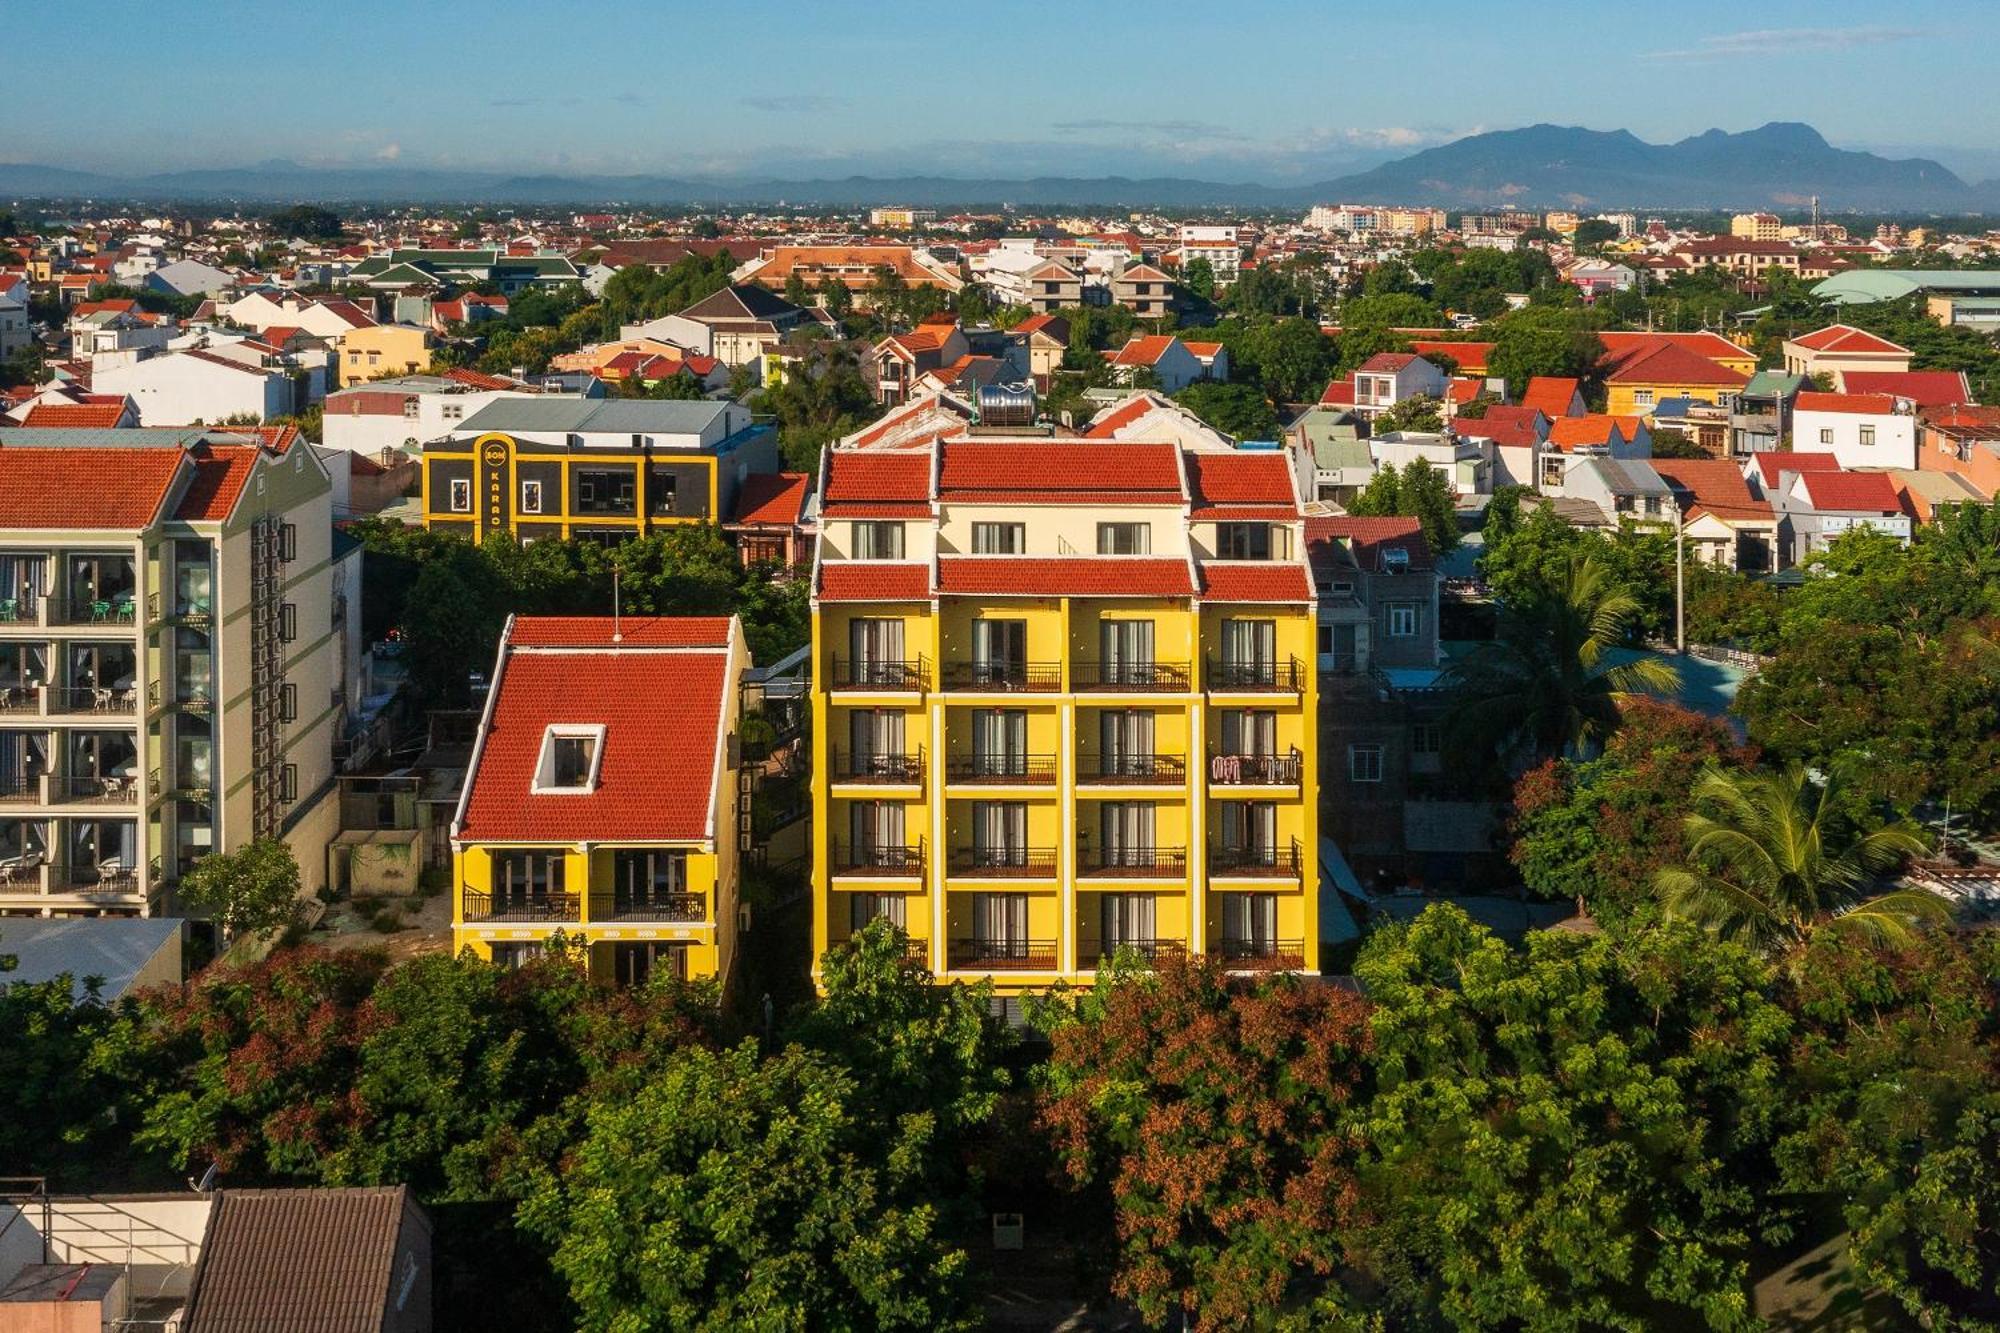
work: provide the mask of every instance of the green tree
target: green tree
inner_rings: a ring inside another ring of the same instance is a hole
[[[1366,1211],[1354,1172],[1359,1143],[1350,1120],[1366,1091],[1367,1005],[1351,993],[1283,978],[1248,987],[1232,983],[1218,962],[1164,962],[1155,973],[1102,978],[1094,996],[1054,1028],[1039,1117],[1074,1187],[1109,1184],[1120,1250],[1114,1288],[1156,1326],[1182,1311],[1206,1330],[1265,1327],[1272,1312],[1338,1289],[1336,1272],[1366,1251],[1355,1238]]]
[[[1181,275],[1180,285],[1194,298],[1203,302],[1213,301],[1216,291],[1215,277],[1212,263],[1205,257],[1196,257],[1188,263]]]
[[[632,1093],[591,1104],[582,1137],[558,1172],[547,1172],[519,1211],[521,1224],[551,1247],[555,1269],[568,1283],[584,1330],[629,1333],[674,1329],[968,1329],[975,1326],[968,1297],[966,1256],[939,1236],[935,1209],[914,1189],[929,1145],[929,1127],[920,1117],[885,1126],[864,1115],[855,1079],[828,1058],[793,1046],[765,1061],[747,1044],[719,1054],[691,1048],[674,1054],[657,1076]]]
[[[1712,456],[1682,431],[1670,428],[1660,428],[1652,431],[1652,450],[1655,457],[1674,459],[1705,459]]]
[[[1605,243],[1618,239],[1620,233],[1616,224],[1603,219],[1592,218],[1580,221],[1572,237],[1572,243],[1579,253],[1597,253]]]
[[[1503,378],[1514,395],[1524,392],[1529,379],[1538,376],[1587,378],[1595,374],[1605,349],[1588,315],[1554,307],[1530,307],[1495,319],[1492,330],[1495,346],[1488,358],[1489,374]]]
[[[1460,540],[1455,496],[1444,473],[1420,459],[1411,459],[1399,473],[1394,468],[1382,467],[1348,506],[1349,513],[1364,516],[1401,516],[1418,518],[1431,550],[1441,553],[1454,549]]]
[[[812,304],[812,291],[801,270],[795,269],[788,276],[784,291],[785,299],[794,306],[805,308]]]
[[[1415,1327],[1439,1315],[1454,1329],[1554,1329],[1757,1328],[1748,1303],[1748,1263],[1760,1184],[1770,1179],[1769,1146],[1781,1097],[1788,1016],[1768,998],[1769,975],[1754,955],[1687,930],[1649,931],[1621,939],[1536,931],[1523,951],[1511,950],[1453,906],[1433,906],[1413,923],[1382,928],[1366,944],[1355,969],[1371,1000],[1376,1095],[1365,1104],[1363,1179],[1387,1215],[1371,1242]]]
[[[1176,401],[1214,428],[1240,440],[1265,440],[1277,438],[1279,423],[1276,413],[1262,392],[1251,384],[1198,381],[1174,396]]]
[[[273,213],[267,220],[267,225],[276,235],[314,240],[332,240],[340,238],[343,230],[340,217],[330,209],[304,204],[299,204]]]
[[[1763,950],[1795,948],[1822,930],[1892,944],[1907,942],[1915,926],[1942,921],[1949,915],[1947,902],[1924,889],[1868,893],[1875,876],[1927,848],[1925,840],[1905,824],[1873,822],[1848,799],[1842,769],[1837,766],[1819,783],[1796,766],[1780,772],[1705,770],[1694,788],[1695,808],[1683,818],[1686,863],[1657,870],[1653,881],[1668,913]]]
[[[299,912],[300,874],[289,845],[278,839],[260,838],[232,852],[208,854],[197,859],[181,880],[175,894],[184,906],[208,917],[219,925],[226,939],[241,935],[262,936],[276,933],[296,920]]]
[[[1435,433],[1442,430],[1444,422],[1441,403],[1435,396],[1415,395],[1398,402],[1377,417],[1373,424],[1375,433],[1402,431]]]
[[[1655,658],[1641,658],[1615,666],[1605,655],[1622,641],[1639,606],[1631,594],[1614,587],[1607,567],[1593,555],[1571,559],[1555,582],[1525,588],[1501,607],[1497,637],[1452,665],[1445,678],[1456,697],[1447,724],[1455,740],[1478,753],[1526,752],[1538,758],[1585,751],[1600,744],[1618,726],[1620,699],[1640,692],[1669,693],[1679,685],[1678,671]]]
[[[11,1172],[49,1177],[61,1187],[94,1186],[126,1175],[131,1131],[106,1111],[120,1103],[125,1089],[92,1062],[93,1051],[117,1023],[115,1012],[101,1001],[100,978],[63,975],[44,982],[0,982],[0,1161]],[[0,952],[0,975],[15,969],[16,957]]]

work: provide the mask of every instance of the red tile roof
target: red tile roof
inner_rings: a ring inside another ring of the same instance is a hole
[[[185,456],[179,448],[130,448],[0,447],[0,529],[78,529],[136,531],[150,525],[159,515],[180,474]]]
[[[1463,372],[1474,375],[1484,374],[1488,365],[1488,359],[1497,344],[1489,341],[1413,341],[1411,345],[1415,353],[1435,362],[1437,356],[1450,357]]]
[[[31,408],[23,422],[25,426],[39,428],[116,428],[125,416],[123,402],[116,404],[74,404],[40,403]]]
[[[1362,372],[1377,373],[1393,373],[1405,368],[1419,358],[1415,353],[1398,353],[1384,352],[1372,356],[1357,369]]]
[[[1568,415],[1579,387],[1579,380],[1573,377],[1535,376],[1530,378],[1521,399],[1520,406],[1536,408],[1552,420]]]
[[[1092,423],[1084,433],[1089,438],[1113,438],[1122,429],[1142,419],[1154,410],[1156,404],[1141,394],[1112,409],[1098,420]]]
[[[1268,518],[1295,513],[1298,502],[1288,456],[1274,453],[1190,454],[1186,456],[1193,519],[1225,519],[1246,508],[1265,507],[1244,516]],[[1271,513],[1273,506],[1282,512]]]
[[[247,446],[220,446],[206,445],[190,455],[195,461],[195,474],[177,506],[176,517],[185,521],[222,521],[229,517],[262,452],[258,448]]]
[[[928,450],[873,453],[837,450],[830,455],[823,512],[830,517],[929,517],[932,456]]]
[[[1768,500],[1759,500],[1752,495],[1740,466],[1735,461],[1726,459],[1678,459],[1656,458],[1650,461],[1654,469],[1680,497],[1688,518],[1694,518],[1708,512],[1724,520],[1772,518],[1772,509]]]
[[[1833,471],[1816,471],[1802,474],[1800,479],[1809,503],[1820,511],[1896,514],[1901,512],[1900,503],[1891,480],[1886,473]]]
[[[1014,326],[1013,332],[1025,336],[1040,332],[1057,341],[1067,343],[1069,339],[1069,323],[1066,317],[1048,313],[1034,315]]]
[[[1177,339],[1170,335],[1135,335],[1110,358],[1113,364],[1128,366],[1150,366],[1156,364]]]
[[[803,473],[779,473],[775,474],[754,474],[744,480],[737,490],[735,523],[795,526],[800,521],[810,488],[811,477]]]
[[[1187,597],[1195,593],[1186,560],[1161,557],[1017,557],[945,556],[938,559],[940,591],[947,594],[1108,597]]]
[[[457,837],[470,841],[701,840],[712,837],[719,755],[731,719],[723,715],[730,655],[715,648],[661,649],[631,644],[539,649],[508,645],[489,719],[483,730]],[[531,789],[548,727],[567,724],[605,727],[596,788],[588,793],[536,794]],[[600,633],[608,635],[609,619],[595,617]],[[705,620],[697,635],[711,633]]]
[[[1933,407],[1972,402],[1972,395],[1964,373],[1960,371],[1929,370],[1925,371],[1843,371],[1840,375],[1842,386],[1850,393],[1882,393],[1910,399],[1920,407]]]
[[[1778,486],[1782,472],[1827,471],[1840,471],[1840,463],[1832,452],[1775,451],[1752,454],[1763,485],[1767,490]]]
[[[938,498],[959,503],[1107,504],[1180,504],[1184,496],[1177,447],[1171,443],[1079,441],[967,441],[944,442]]]
[[[1445,398],[1458,405],[1462,406],[1476,399],[1484,390],[1485,386],[1482,379],[1470,376],[1454,376],[1448,381]]]
[[[646,615],[620,617],[615,626],[610,616],[517,616],[509,642],[517,647],[611,647],[614,632],[620,636],[618,644],[628,647],[669,647],[674,648],[727,647],[730,641],[730,618]]]
[[[1400,549],[1408,552],[1410,569],[1416,572],[1433,568],[1433,557],[1418,518],[1398,516],[1325,516],[1306,519],[1306,538],[1309,557],[1316,566],[1331,558],[1334,546],[1344,542],[1362,569],[1374,572],[1380,568],[1380,553],[1389,549]]]
[[[1748,375],[1676,344],[1666,344],[1637,352],[1619,361],[1607,380],[1612,383],[1627,383],[1739,387],[1748,383]]]
[[[1305,566],[1294,563],[1262,562],[1219,563],[1207,561],[1201,566],[1202,596],[1206,601],[1241,603],[1307,603],[1315,599]]]
[[[1606,414],[1588,414],[1583,416],[1561,418],[1551,424],[1548,441],[1563,451],[1591,447],[1610,447],[1614,434],[1622,438],[1625,433],[1616,417]]]
[[[1330,382],[1318,401],[1323,405],[1349,407],[1355,405],[1355,387],[1351,379],[1340,379]]]
[[[1896,408],[1896,398],[1889,394],[1832,393],[1828,392],[1802,391],[1797,395],[1794,406],[1796,411],[1875,415],[1892,415]]]
[[[931,597],[929,567],[919,562],[848,561],[827,561],[820,566],[818,596],[821,602],[899,602],[928,601]]]
[[[1910,350],[1860,329],[1844,324],[1834,324],[1790,340],[1794,345],[1811,351],[1844,354],[1886,355],[1910,356]]]
[[[1598,335],[1607,352],[1604,364],[1606,369],[1664,346],[1674,346],[1711,360],[1720,361],[1752,359],[1752,354],[1720,335],[1712,332],[1672,333],[1636,331],[1605,331]]]
[[[479,389],[492,390],[502,390],[516,387],[515,382],[506,378],[487,374],[465,367],[451,368],[444,372],[444,378]]]

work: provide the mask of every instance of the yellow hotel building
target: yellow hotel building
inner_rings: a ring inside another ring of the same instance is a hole
[[[583,946],[592,976],[639,985],[662,968],[684,978],[728,978],[733,960],[739,875],[737,749],[738,689],[750,659],[739,620],[716,618],[514,617],[508,623],[451,834],[455,867],[453,947],[514,967],[542,954],[557,933]]]
[[[1111,953],[1224,955],[1243,969],[1318,969],[1315,616],[1296,477],[1286,454],[1185,450],[1175,443],[977,437],[900,448],[828,450],[813,605],[815,958],[877,916],[896,921],[940,978],[992,978],[1005,995],[1088,978]]]

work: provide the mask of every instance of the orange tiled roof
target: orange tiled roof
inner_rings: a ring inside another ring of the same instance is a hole
[[[1108,597],[1187,597],[1196,592],[1185,559],[1158,557],[1023,557],[941,556],[938,562],[940,592],[947,594]]]
[[[793,526],[800,521],[810,489],[810,477],[802,473],[779,473],[775,474],[754,474],[743,481],[737,492],[735,522],[739,524],[766,524]]]
[[[857,561],[847,560],[822,563],[819,573],[818,600],[825,602],[909,602],[930,600],[930,575],[927,565],[913,562]]]
[[[140,530],[159,517],[187,456],[178,448],[128,448],[80,449],[61,447],[0,447],[0,528]]]
[[[1891,394],[1836,393],[1811,391],[1802,391],[1795,397],[1795,410],[1801,412],[1826,412],[1850,414],[1883,415],[1894,414],[1897,399]]]
[[[84,403],[80,404],[45,403],[31,407],[23,422],[24,426],[40,428],[116,428],[125,416],[123,403],[113,404]]]
[[[1201,567],[1203,600],[1238,603],[1302,603],[1314,601],[1314,595],[1305,568],[1297,564],[1261,561],[1234,563],[1206,562]]]
[[[1794,345],[1811,351],[1844,354],[1879,355],[1911,355],[1910,350],[1858,328],[1843,324],[1834,324],[1801,336],[1792,340]]]
[[[1180,504],[1183,498],[1178,449],[1172,443],[1000,441],[950,441],[939,445],[943,452],[938,498],[961,503]]]

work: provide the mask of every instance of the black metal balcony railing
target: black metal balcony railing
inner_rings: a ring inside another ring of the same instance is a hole
[[[1295,748],[1284,754],[1217,754],[1210,757],[1209,776],[1211,782],[1218,785],[1260,785],[1297,786],[1302,776],[1302,754]]]
[[[1223,844],[1211,846],[1209,853],[1209,868],[1212,873],[1233,875],[1296,879],[1300,871],[1301,855],[1299,843],[1295,838],[1288,846],[1234,846]]]
[[[893,844],[862,845],[834,843],[831,849],[831,862],[835,873],[881,876],[921,876],[924,869],[924,843],[919,841],[911,845]]]
[[[1073,663],[1071,670],[1072,688],[1079,691],[1141,691],[1186,692],[1191,688],[1190,664],[1184,661],[1108,662],[1083,661]]]
[[[1187,951],[1185,942],[1178,940],[1149,938],[1145,939],[1102,940],[1082,950],[1083,957],[1097,957],[1101,966],[1107,964],[1122,951],[1149,964],[1186,957]]]
[[[1188,867],[1187,851],[1184,847],[1087,848],[1079,856],[1079,874],[1092,877],[1185,877]]]
[[[953,849],[948,866],[953,874],[971,877],[1052,877],[1057,873],[1058,854],[1054,847],[975,847]]]
[[[1305,966],[1303,940],[1239,939],[1224,937],[1213,942],[1213,953],[1240,970],[1302,970]]]
[[[595,920],[617,920],[685,923],[702,923],[708,921],[707,896],[699,893],[661,891],[635,894],[617,893],[593,895],[590,902],[590,915]]]
[[[126,867],[115,861],[92,864],[58,864],[48,867],[48,888],[51,893],[132,895],[139,891],[139,877],[136,867]]]
[[[1060,663],[1000,661],[996,662],[957,662],[945,664],[943,685],[946,690],[1014,692],[1058,692],[1062,687],[1062,671]]]
[[[1055,941],[1018,938],[1000,939],[957,939],[949,941],[947,954],[949,966],[953,969],[1048,971],[1056,968],[1057,946]]]
[[[35,713],[40,711],[42,706],[42,693],[40,687],[23,683],[0,684],[0,713]]]
[[[206,599],[192,598],[165,598],[158,591],[147,594],[147,623],[158,624],[170,619],[188,624],[200,624],[212,620],[211,604]]]
[[[1303,668],[1298,659],[1292,658],[1282,662],[1271,660],[1218,658],[1211,656],[1206,661],[1206,683],[1209,690],[1262,691],[1298,693],[1302,688]]]
[[[51,781],[51,796],[56,802],[99,804],[135,804],[138,797],[138,779],[135,775],[69,776],[56,778]]]
[[[995,783],[1050,784],[1056,779],[1057,758],[1052,754],[1006,753],[974,753],[949,756],[947,764],[948,781],[968,783]]]
[[[1186,760],[1178,755],[1149,754],[1141,755],[1086,756],[1080,763],[1079,780],[1085,783],[1111,783],[1178,784],[1186,781]]]
[[[575,893],[560,892],[493,894],[466,889],[462,894],[463,919],[469,921],[558,922],[581,921],[581,896]]]
[[[830,761],[836,781],[902,785],[918,785],[924,781],[924,752],[920,747],[916,752],[908,754],[892,754],[876,753],[856,754],[850,751],[834,750]]]
[[[194,712],[205,712],[213,709],[213,698],[209,687],[205,684],[183,683],[177,690],[169,691],[163,681],[155,680],[148,685],[148,709],[158,709],[164,706],[183,709]]]
[[[129,626],[136,624],[136,592],[128,590],[101,598],[82,598],[50,599],[47,605],[47,624],[66,626],[95,625]]]
[[[14,772],[13,774],[0,774],[0,802],[19,803],[34,803],[39,801],[40,793],[39,777]]]
[[[831,689],[923,692],[928,678],[928,660],[922,657],[908,660],[847,659],[836,657],[832,660]]]
[[[46,687],[47,707],[53,712],[130,714],[136,711],[136,691],[130,687]]]

